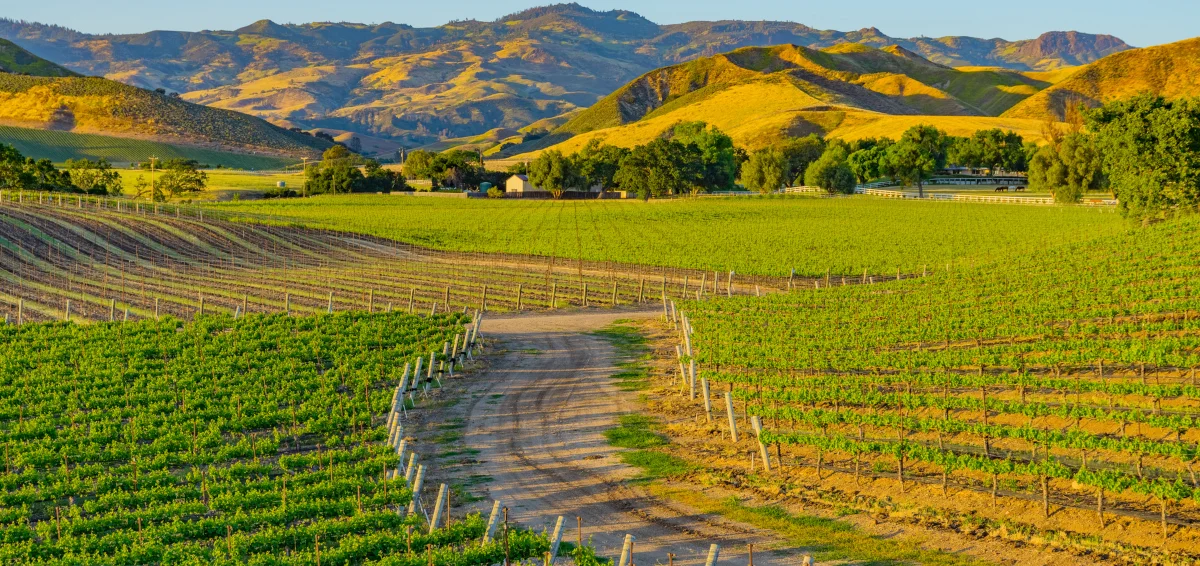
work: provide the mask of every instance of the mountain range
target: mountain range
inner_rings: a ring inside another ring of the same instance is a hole
[[[352,132],[413,146],[466,137],[503,138],[524,131],[554,130],[582,119],[582,111],[653,70],[705,59],[743,48],[785,44],[814,53],[845,55],[857,45],[892,55],[890,61],[956,83],[955,67],[987,67],[990,78],[983,94],[953,93],[957,85],[915,81],[953,95],[951,100],[914,92],[918,84],[860,85],[851,97],[877,111],[901,114],[943,112],[959,115],[994,115],[1051,84],[1022,72],[1046,72],[1089,63],[1132,48],[1114,36],[1054,31],[1031,40],[1013,41],[961,37],[893,39],[874,27],[851,32],[819,30],[793,22],[720,21],[659,25],[627,10],[595,11],[572,3],[526,10],[491,22],[459,21],[428,29],[399,24],[308,23],[283,25],[264,20],[236,30],[188,32],[161,31],[124,35],[91,35],[56,26],[0,19],[0,36],[77,73],[102,76],[132,85],[181,93],[184,100],[258,116],[281,126]],[[866,93],[899,88],[908,93],[900,98]]]

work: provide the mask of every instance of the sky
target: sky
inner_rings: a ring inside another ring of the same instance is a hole
[[[581,4],[596,10],[630,9],[660,24],[723,19],[796,21],[815,28],[847,31],[873,26],[894,37],[962,35],[1013,40],[1033,38],[1047,31],[1071,30],[1115,35],[1138,47],[1167,43],[1200,35],[1200,0],[1008,0],[1001,2],[955,0],[579,0]],[[352,0],[344,3],[325,0],[153,0],[56,0],[30,1],[8,0],[0,10],[0,17],[57,24],[88,33],[137,33],[154,30],[235,29],[260,19],[270,19],[279,23],[302,23],[314,21],[393,22],[422,27],[436,26],[456,19],[492,20],[529,7],[552,3],[548,0],[457,0],[446,2],[399,0]]]

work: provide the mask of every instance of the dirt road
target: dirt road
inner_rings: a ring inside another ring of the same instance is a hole
[[[589,333],[620,319],[652,317],[656,312],[604,312],[485,319],[481,330],[503,352],[493,357],[490,370],[474,379],[464,442],[479,452],[480,472],[492,477],[488,494],[509,508],[510,518],[530,527],[551,526],[558,515],[565,516],[565,540],[576,540],[576,516],[584,518],[584,540],[591,539],[601,556],[618,558],[625,533],[634,535],[637,564],[667,563],[667,552],[674,553],[679,564],[703,564],[710,543],[721,544],[723,561],[745,559],[747,543],[754,543],[756,564],[798,564],[796,552],[766,552],[766,547],[780,547],[765,532],[651,497],[643,490],[626,482],[638,472],[623,464],[601,433],[615,425],[618,414],[634,411],[637,394],[620,391],[608,377],[616,372],[613,349],[605,340]]]

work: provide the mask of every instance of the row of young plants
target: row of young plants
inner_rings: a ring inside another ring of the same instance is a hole
[[[1193,249],[1200,249],[1200,219],[1186,218],[1104,240],[1059,245],[1003,263],[942,271],[926,277],[868,286],[835,287],[770,296],[688,301],[679,307],[687,313],[684,362],[696,361],[699,376],[711,386],[731,388],[734,400],[769,424],[759,439],[768,444],[803,446],[807,453],[840,453],[853,459],[856,475],[861,461],[893,460],[902,486],[906,461],[918,465],[909,472],[940,470],[944,481],[959,470],[964,486],[1013,481],[1041,494],[1047,512],[1050,498],[1069,501],[1081,492],[1093,495],[1102,515],[1107,496],[1119,501],[1123,513],[1140,516],[1138,496],[1151,496],[1158,502],[1165,537],[1169,514],[1188,525],[1200,510],[1200,488],[1194,471],[1200,457],[1200,394],[1194,369],[1200,362],[1200,301],[1193,289],[1200,272]]]
[[[315,230],[159,216],[143,205],[140,213],[125,202],[117,213],[109,203],[98,209],[39,205],[28,195],[27,203],[0,210],[0,309],[11,320],[65,319],[67,299],[71,301],[73,318],[95,320],[124,319],[153,317],[157,311],[187,318],[199,310],[201,296],[210,312],[245,310],[313,313],[350,308],[428,312],[436,302],[439,310],[484,307],[490,310],[543,309],[656,301],[665,287],[680,293],[683,280],[657,273],[604,271],[600,266],[542,266],[436,253],[385,242],[350,243],[341,235]],[[712,274],[692,278],[687,287],[693,289]]]
[[[464,314],[423,317],[397,313],[341,312],[314,317],[209,315],[186,324],[174,318],[82,326],[63,323],[0,326],[0,435],[5,461],[0,480],[0,562],[26,562],[110,564],[182,563],[315,564],[475,564],[540,556],[551,547],[546,535],[519,530],[479,543],[487,524],[479,515],[430,527],[428,500],[422,502],[399,439],[397,385],[404,376],[411,399],[418,399],[426,383],[448,375],[466,338]],[[437,371],[409,373],[417,360],[437,364]]]

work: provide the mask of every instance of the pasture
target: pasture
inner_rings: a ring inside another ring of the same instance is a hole
[[[1028,207],[965,203],[903,202],[861,197],[841,199],[799,198],[688,198],[650,202],[630,201],[471,200],[397,197],[382,194],[215,204],[218,210],[272,215],[320,228],[367,234],[443,250],[517,254],[568,259],[708,270],[751,275],[789,276],[793,267],[800,276],[851,276],[911,273],[944,269],[947,264],[979,263],[1066,240],[1085,240],[1118,234],[1129,226],[1110,209],[1075,207]]]

